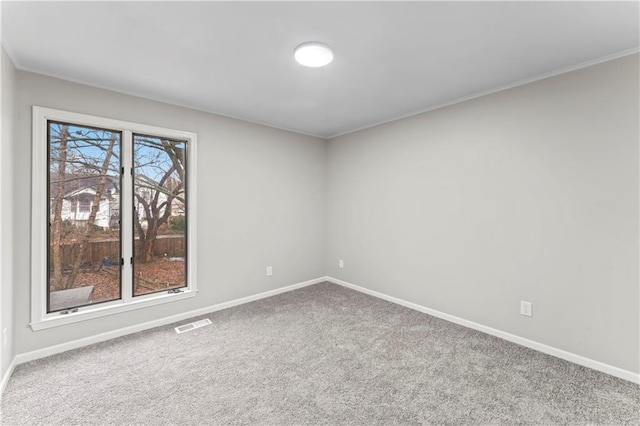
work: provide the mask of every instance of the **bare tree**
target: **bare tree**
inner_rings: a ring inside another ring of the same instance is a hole
[[[50,172],[50,188],[52,199],[50,246],[51,252],[51,274],[50,283],[56,289],[73,287],[96,220],[98,210],[108,181],[113,184],[113,176],[119,174],[119,170],[111,159],[118,157],[115,147],[119,139],[118,133],[63,124],[51,123],[49,130]],[[64,280],[63,273],[65,268],[63,248],[66,234],[62,213],[65,199],[71,191],[94,186],[95,192],[88,219],[82,232],[80,243],[75,245],[70,263],[72,273]]]
[[[51,225],[50,242],[52,275],[50,281],[53,287],[59,289],[72,288],[78,277],[92,237],[95,233],[95,224],[109,184],[119,191],[118,187],[120,171],[119,157],[119,133],[73,125],[52,124],[50,128],[50,169]],[[141,263],[152,262],[157,238],[162,226],[168,223],[175,207],[184,212],[185,192],[185,142],[135,135],[134,148],[135,177],[133,192],[136,207],[134,224],[138,239],[136,246],[136,260]],[[78,202],[81,196],[92,198],[87,216],[80,219],[81,227],[75,220],[68,223],[72,226],[65,225],[63,220],[67,199],[71,204],[71,209],[75,211],[73,203]],[[65,255],[62,247],[69,247],[73,241],[71,252]],[[69,240],[68,229],[73,229],[73,240]],[[82,190],[92,188],[91,194]],[[71,271],[65,274],[67,267]]]
[[[55,187],[55,196],[53,202],[53,218],[51,224],[51,235],[50,237],[52,270],[51,283],[55,288],[61,285],[63,269],[62,242],[62,214],[63,200],[65,193],[65,183],[63,178],[66,174],[67,147],[68,131],[68,126],[64,125],[60,127],[59,140],[59,146],[57,149],[57,158],[55,158],[57,165],[57,176],[60,177]]]
[[[168,222],[171,215],[174,200],[184,204],[185,182],[185,171],[183,142],[178,142],[162,139],[138,137],[135,142],[140,148],[135,154],[136,170],[141,172],[135,175],[135,184],[134,195],[139,206],[136,212],[135,228],[139,238],[139,243],[136,255],[136,260],[141,263],[147,263],[153,261],[154,248],[160,227]],[[143,221],[146,221],[146,230],[143,225]]]
[[[99,171],[98,184],[96,188],[89,216],[87,222],[85,232],[76,251],[72,265],[72,270],[68,278],[65,288],[70,288],[73,284],[78,274],[85,251],[88,244],[94,227],[98,209],[104,193],[105,186],[107,182],[107,174],[116,142],[116,136],[112,134],[110,141],[103,160],[102,166]]]

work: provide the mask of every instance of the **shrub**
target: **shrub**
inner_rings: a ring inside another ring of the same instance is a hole
[[[184,231],[186,227],[186,221],[184,216],[176,216],[171,218],[170,223],[170,229],[174,230],[175,231]]]

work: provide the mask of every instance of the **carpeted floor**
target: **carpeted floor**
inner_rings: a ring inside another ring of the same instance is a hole
[[[4,425],[37,425],[139,424],[158,425],[253,424],[284,425],[298,424],[361,425],[388,424],[607,424],[640,424],[640,386],[357,292],[327,282],[208,315],[214,324],[178,336],[170,325],[75,350],[18,366],[4,394],[0,422]]]

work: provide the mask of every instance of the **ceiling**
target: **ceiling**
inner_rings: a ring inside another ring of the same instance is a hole
[[[639,2],[277,2],[2,2],[2,41],[18,68],[122,92],[325,138],[347,133],[575,66],[637,51],[639,44]],[[306,41],[321,41],[333,47],[336,57],[328,67],[314,69],[302,67],[293,60],[293,48]]]

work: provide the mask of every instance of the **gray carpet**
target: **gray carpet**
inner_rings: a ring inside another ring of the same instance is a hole
[[[328,283],[324,283],[205,316],[214,324],[178,336],[169,325],[20,365],[8,385],[2,401],[2,425],[37,425],[139,424],[158,425],[251,424],[287,425],[296,424],[363,425],[386,424],[640,424],[640,386],[555,358],[469,329]]]

